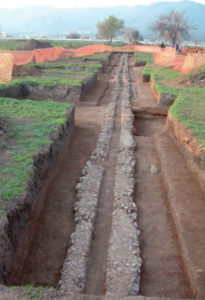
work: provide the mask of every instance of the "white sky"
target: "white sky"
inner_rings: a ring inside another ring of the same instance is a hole
[[[0,7],[5,7],[9,8],[14,7],[37,6],[41,6],[43,5],[57,7],[61,8],[82,7],[101,7],[123,5],[132,6],[140,4],[144,5],[148,5],[155,2],[166,1],[180,1],[178,0],[96,0],[45,0],[0,0]],[[191,1],[199,2],[203,4],[205,4],[205,0],[193,0]]]

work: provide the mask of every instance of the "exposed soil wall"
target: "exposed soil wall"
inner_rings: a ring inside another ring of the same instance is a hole
[[[77,102],[80,96],[81,91],[81,87],[61,86],[55,86],[51,87],[38,85],[36,86],[22,84],[16,87],[12,87],[2,90],[0,90],[0,97],[8,97],[18,99],[23,99],[40,100],[53,99],[51,100],[70,102]]]
[[[52,135],[52,142],[34,157],[33,164],[33,171],[31,173],[23,191],[18,198],[8,202],[7,208],[8,212],[6,217],[3,218],[0,227],[0,282],[5,282],[10,271],[13,265],[14,257],[15,255],[15,263],[21,265],[20,259],[18,259],[18,251],[19,247],[24,254],[20,256],[27,256],[29,242],[27,238],[32,239],[35,229],[35,221],[38,217],[43,206],[46,193],[48,187],[54,179],[58,171],[58,166],[61,158],[64,154],[64,150],[71,141],[74,124],[74,108],[70,108],[68,111],[66,126],[60,126],[57,132]]]
[[[152,79],[150,82],[151,89],[159,106],[171,106],[174,102],[176,98],[176,96],[168,94],[159,94],[157,90],[156,90],[154,85],[155,81]]]
[[[80,94],[80,100],[81,100],[83,96],[84,96],[86,92],[90,90],[96,83],[97,79],[97,75],[95,75],[93,76],[88,78],[83,81]]]
[[[175,142],[176,142],[187,158],[187,163],[188,161],[189,166],[199,179],[201,185],[204,190],[205,190],[205,152],[200,149],[200,146],[197,140],[192,136],[191,131],[183,126],[182,123],[177,120],[169,113],[167,119],[167,123],[166,125],[169,132],[169,133]]]

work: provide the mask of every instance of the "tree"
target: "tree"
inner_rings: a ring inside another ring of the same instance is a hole
[[[124,21],[121,19],[116,18],[114,15],[111,15],[102,22],[98,22],[97,26],[98,28],[98,34],[101,38],[105,38],[107,41],[108,42],[112,42],[112,40],[116,35],[118,33],[123,29],[124,25]]]
[[[80,34],[76,33],[71,33],[67,35],[66,38],[71,39],[79,39],[80,38]]]
[[[170,42],[174,45],[178,43],[180,43],[183,38],[188,38],[190,35],[190,31],[195,28],[187,19],[184,13],[172,10],[169,14],[165,15],[161,15],[157,21],[152,25],[152,30],[158,33],[159,37],[164,39]]]
[[[124,38],[130,42],[130,43],[134,43],[138,42],[138,41],[143,39],[140,34],[139,31],[131,27],[127,27],[125,28],[124,28],[123,32]]]

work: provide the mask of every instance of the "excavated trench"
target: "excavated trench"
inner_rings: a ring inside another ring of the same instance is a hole
[[[98,75],[96,84],[92,89],[85,92],[76,108],[74,133],[71,145],[63,159],[57,176],[48,189],[39,218],[35,220],[35,234],[30,244],[22,243],[16,253],[13,269],[7,280],[8,285],[22,285],[29,284],[58,287],[57,296],[72,293],[92,295],[115,295],[117,300],[122,296],[139,295],[153,297],[182,298],[191,298],[197,294],[198,288],[191,275],[196,270],[191,268],[187,257],[189,253],[188,244],[183,238],[186,234],[181,230],[179,218],[191,214],[188,204],[181,217],[175,212],[176,198],[172,194],[179,191],[178,197],[185,202],[187,198],[196,196],[197,203],[203,203],[203,195],[197,182],[193,180],[184,157],[168,135],[165,127],[166,115],[157,108],[154,98],[147,86],[135,77],[140,75],[135,67],[133,54],[125,54],[115,53],[111,58],[103,73]],[[187,197],[183,198],[183,191],[187,188]],[[181,168],[188,176],[181,175]],[[204,208],[199,212],[205,216]],[[179,187],[174,179],[181,184]],[[27,252],[23,248],[26,244]],[[133,112],[133,106],[137,109]]]
[[[105,78],[109,86],[105,89],[102,83],[94,96],[96,97],[91,99],[89,90],[85,94],[77,105],[75,112],[75,126],[73,131],[72,140],[69,144],[69,148],[64,150],[65,153],[59,162],[58,174],[48,188],[43,199],[43,204],[40,212],[28,222],[27,228],[25,229],[15,254],[13,267],[6,281],[6,285],[23,285],[30,284],[46,286],[57,286],[61,276],[61,271],[70,243],[70,237],[75,228],[74,217],[74,206],[76,202],[76,185],[81,175],[82,170],[89,158],[95,146],[104,112],[104,107],[112,90],[113,80],[113,72],[120,56],[115,54],[111,59],[111,65],[104,70],[105,74],[99,74],[98,80],[102,82]],[[30,233],[28,228],[32,228],[32,239],[29,237]],[[103,105],[99,105],[102,100]]]
[[[155,144],[154,137],[162,134],[165,130],[165,126],[166,118],[161,116],[152,115],[143,113],[143,118],[137,111],[134,123],[137,146],[136,157],[137,162],[136,173],[136,188],[135,199],[138,210],[138,223],[140,231],[140,246],[143,264],[142,267],[140,294],[149,296],[189,298],[192,294],[185,269],[180,247],[175,227],[171,213],[166,188],[164,185],[162,171]]]

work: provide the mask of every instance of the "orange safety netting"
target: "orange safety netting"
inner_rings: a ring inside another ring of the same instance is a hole
[[[160,65],[168,67],[172,67],[176,65],[175,64],[176,54],[165,50],[166,51],[162,51],[155,53],[154,63]]]
[[[181,70],[185,61],[185,56],[180,55],[176,55],[174,68],[173,69],[178,71],[182,71]]]
[[[155,53],[162,51],[160,50],[162,49],[158,46],[149,46],[137,45],[134,50],[140,52]]]
[[[187,73],[191,71],[200,67],[205,64],[205,54],[196,53],[194,54],[188,54],[185,58],[184,64],[183,65],[181,69],[182,74],[183,73]]]
[[[155,56],[154,63],[160,65],[167,67],[173,67],[174,70],[177,70],[183,73],[187,73],[192,71],[192,70],[196,69],[205,64],[205,53],[195,53],[189,54],[185,56],[185,55],[178,54],[172,51],[170,53],[170,48],[166,48],[166,49],[167,50],[156,53]]]
[[[91,55],[91,54],[103,52],[108,51],[113,51],[113,47],[108,46],[103,44],[102,45],[98,45],[94,44],[95,45],[90,45],[83,47],[74,49],[70,48],[66,50],[70,52],[75,56],[77,57],[80,56]]]
[[[12,53],[10,53],[6,51],[0,51],[0,82],[3,83],[11,81],[12,77],[13,63],[13,57]]]
[[[64,48],[58,47],[55,47],[51,48],[37,49],[33,50],[36,63],[43,63],[45,61],[53,61],[59,59],[59,58],[64,51]]]
[[[42,49],[38,49],[27,51],[0,51],[0,81],[5,82],[10,81],[12,77],[12,73],[13,65],[19,65],[26,64],[35,60],[37,64],[38,63],[42,63],[45,61],[52,61],[56,60],[60,58],[67,58],[72,56],[76,57],[88,55],[108,51],[108,52],[115,51],[125,51],[127,50],[141,52],[154,53],[155,57],[154,62],[157,64],[168,67],[172,67],[176,70],[186,73],[205,64],[205,52],[201,51],[201,53],[189,54],[185,56],[177,54],[175,49],[167,47],[163,50],[158,46],[147,46],[130,44],[123,47],[113,47],[102,44],[95,44],[75,49],[69,48],[65,49],[60,47],[46,48]]]
[[[32,51],[12,51],[12,52],[14,59],[14,64],[16,65],[20,65],[29,63],[33,61],[34,59],[34,52]]]

